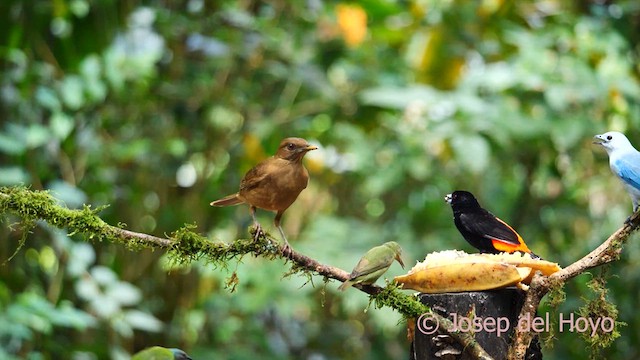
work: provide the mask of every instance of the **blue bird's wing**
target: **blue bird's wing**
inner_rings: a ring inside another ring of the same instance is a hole
[[[622,157],[617,160],[612,164],[612,168],[617,175],[627,184],[635,188],[636,189],[640,190],[640,153],[639,153],[623,157]]]

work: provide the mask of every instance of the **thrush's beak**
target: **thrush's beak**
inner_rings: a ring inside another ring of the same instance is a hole
[[[597,135],[593,137],[595,138],[594,139],[593,144],[595,144],[602,145],[602,144],[607,141],[604,139],[602,135]]]
[[[404,270],[405,266],[400,255],[396,255],[395,258]]]
[[[453,203],[452,202],[452,194],[447,194],[444,198],[445,202],[447,202],[449,204]]]
[[[313,145],[308,144],[307,146],[301,149],[302,150],[306,152],[307,151],[309,151],[318,149],[318,147]]]

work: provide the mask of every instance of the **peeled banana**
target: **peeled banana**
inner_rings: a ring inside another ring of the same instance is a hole
[[[476,291],[500,288],[515,285],[525,289],[536,271],[540,271],[547,276],[561,269],[558,264],[539,259],[533,258],[528,254],[513,253],[487,254],[468,254],[462,251],[450,250],[428,254],[423,261],[418,263],[405,275],[395,277],[395,281],[403,285],[403,289],[411,289],[426,293],[460,292],[467,291]]]

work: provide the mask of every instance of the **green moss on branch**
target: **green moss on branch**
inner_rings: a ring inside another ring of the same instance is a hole
[[[113,235],[108,230],[109,225],[97,216],[97,212],[101,211],[103,208],[92,210],[90,206],[86,205],[80,210],[73,210],[59,205],[57,200],[47,191],[34,191],[30,190],[25,187],[2,187],[0,191],[3,195],[0,198],[0,209],[3,213],[10,212],[19,216],[24,220],[30,220],[35,221],[41,219],[58,228],[66,227],[72,232],[77,232],[94,235],[99,239],[108,239]]]
[[[377,308],[385,306],[395,309],[399,312],[406,318],[417,318],[431,310],[419,301],[416,297],[402,293],[397,284],[392,282],[382,289],[377,294],[371,295],[371,298]]]

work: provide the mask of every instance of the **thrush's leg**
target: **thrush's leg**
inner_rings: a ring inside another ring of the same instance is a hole
[[[283,252],[286,255],[291,252],[292,249],[288,242],[280,224],[280,221],[284,211],[278,211],[274,219],[274,223],[278,229],[284,241],[284,245]]]
[[[256,207],[251,205],[250,208],[250,212],[256,229],[255,232],[254,237],[254,241],[257,241],[260,235],[263,234],[263,231],[260,224],[257,220],[256,215]]]

